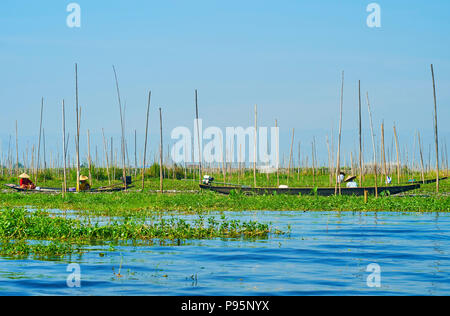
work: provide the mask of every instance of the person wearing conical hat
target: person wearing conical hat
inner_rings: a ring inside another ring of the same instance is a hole
[[[36,187],[32,181],[31,181],[29,176],[25,173],[24,173],[19,176],[19,183],[21,188],[24,189],[35,189]]]
[[[89,191],[91,188],[87,180],[89,180],[89,178],[83,175],[80,175],[80,184],[79,191]]]

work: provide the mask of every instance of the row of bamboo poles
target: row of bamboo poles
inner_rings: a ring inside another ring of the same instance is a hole
[[[352,175],[359,174],[359,181],[362,187],[365,181],[365,176],[371,173],[375,178],[375,187],[379,186],[378,175],[382,175],[381,183],[395,171],[398,185],[401,183],[402,173],[412,174],[418,170],[421,175],[421,180],[425,181],[425,174],[431,173],[431,147],[428,151],[429,155],[428,164],[424,162],[424,151],[419,130],[414,138],[414,148],[417,139],[420,165],[415,162],[416,147],[413,151],[413,159],[409,159],[407,147],[401,151],[395,123],[393,129],[396,159],[393,159],[393,143],[386,159],[385,132],[384,121],[381,125],[381,137],[379,150],[375,140],[375,133],[372,117],[372,111],[368,91],[366,97],[370,126],[373,158],[371,162],[364,163],[362,129],[362,110],[361,81],[358,82],[358,118],[358,138],[359,142],[358,155],[350,154],[350,167],[346,161],[343,165],[341,151],[344,96],[344,72],[342,72],[338,142],[337,147],[337,155],[334,155],[334,138],[331,134],[331,149],[328,134],[326,140],[328,155],[328,164],[318,164],[315,136],[311,143],[311,160],[309,165],[308,161],[309,155],[301,155],[301,141],[298,142],[298,158],[295,164],[294,149],[295,129],[292,130],[287,166],[283,156],[281,165],[279,150],[276,154],[277,163],[276,174],[278,187],[280,183],[280,175],[286,175],[287,184],[296,176],[299,181],[301,173],[312,173],[313,185],[317,176],[328,173],[330,186],[334,184],[336,194],[340,194],[341,184],[337,179],[341,170],[349,170]],[[76,168],[77,189],[79,191],[81,166],[80,151],[80,136],[82,111],[78,98],[78,65],[75,63],[75,109],[76,117],[75,158],[71,157],[68,149],[70,134],[66,136],[65,103],[62,99],[62,153],[53,158],[51,154],[50,165],[46,164],[45,131],[42,124],[44,109],[44,97],[41,101],[39,134],[37,150],[33,144],[31,151],[31,163],[28,146],[22,157],[22,169],[19,165],[18,124],[16,120],[16,158],[12,158],[11,140],[8,149],[7,157],[0,156],[1,176],[17,174],[24,170],[33,175],[36,184],[40,173],[45,174],[47,169],[62,170],[63,192],[67,192],[67,173]],[[141,176],[141,190],[145,189],[145,174],[147,163],[147,148],[149,129],[149,120],[151,104],[151,90],[148,94],[144,148],[140,167],[137,158],[137,133],[134,129],[134,169],[130,164],[125,130],[124,109],[122,105],[117,72],[113,65],[113,70],[116,87],[121,125],[120,159],[114,149],[112,137],[108,142],[102,128],[104,159],[102,168],[106,168],[109,185],[116,177],[116,170],[121,170],[123,186],[127,189],[126,178],[129,173],[136,179]],[[236,175],[239,183],[249,166],[244,163],[234,163],[223,160],[222,164],[204,164],[199,143],[198,150],[200,161],[196,166],[182,166],[186,180],[189,174],[201,182],[204,173],[221,174],[224,182]],[[448,175],[448,160],[446,142],[440,156],[438,137],[436,89],[433,64],[431,65],[434,105],[434,127],[436,162],[434,170],[436,175],[436,191],[439,192],[439,160]],[[153,164],[158,161],[160,173],[160,192],[163,192],[163,179],[168,177],[171,168],[173,177],[178,166],[174,163],[170,164],[169,149],[165,160],[163,150],[162,108],[159,108],[160,130],[159,157],[154,157]],[[92,168],[100,167],[97,144],[95,148],[95,164],[91,155],[90,129],[87,129],[87,160],[90,182],[92,186]],[[256,146],[253,167],[253,186],[257,186]],[[195,116],[198,124],[199,114],[197,89],[195,92]],[[255,119],[255,147],[258,127],[258,114],[256,104],[254,109]],[[41,142],[43,146],[44,157],[41,163]],[[275,119],[275,128],[279,122]],[[274,148],[280,147],[277,142]],[[269,172],[266,179],[270,178]],[[404,156],[400,158],[402,151]],[[197,134],[199,129],[197,124]]]

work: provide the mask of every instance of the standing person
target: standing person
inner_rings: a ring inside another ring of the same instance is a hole
[[[31,181],[29,176],[25,173],[24,173],[19,176],[19,183],[21,188],[24,189],[35,189],[36,187],[32,181]]]

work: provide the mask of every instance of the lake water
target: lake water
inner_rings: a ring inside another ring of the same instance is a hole
[[[87,253],[54,261],[14,260],[0,256],[0,295],[219,295],[281,295],[285,296],[298,295],[450,295],[450,215],[442,213],[404,213],[380,212],[376,213],[328,212],[253,212],[225,213],[228,219],[255,220],[265,223],[272,222],[272,226],[284,230],[290,225],[290,235],[271,235],[268,239],[252,241],[217,239],[213,240],[189,241],[180,246],[121,246],[112,250],[105,246],[89,246]],[[71,262],[79,265],[81,278],[80,287],[69,287],[66,280],[74,270],[66,271]]]

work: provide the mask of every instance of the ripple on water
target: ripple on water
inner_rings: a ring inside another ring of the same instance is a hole
[[[218,295],[450,295],[450,216],[446,214],[394,213],[272,212],[268,211],[256,212],[225,213],[228,219],[255,220],[266,223],[271,222],[273,226],[285,230],[289,224],[292,232],[288,235],[273,235],[264,240],[230,240],[222,239],[189,241],[180,246],[117,246],[113,252],[105,244],[93,245],[82,255],[57,261],[15,260],[0,257],[0,292],[4,295]],[[79,263],[81,268],[81,288],[68,288],[66,280],[70,273],[66,266],[71,262]],[[381,288],[369,288],[366,282],[370,272],[365,271],[370,263],[378,263],[381,269]]]

